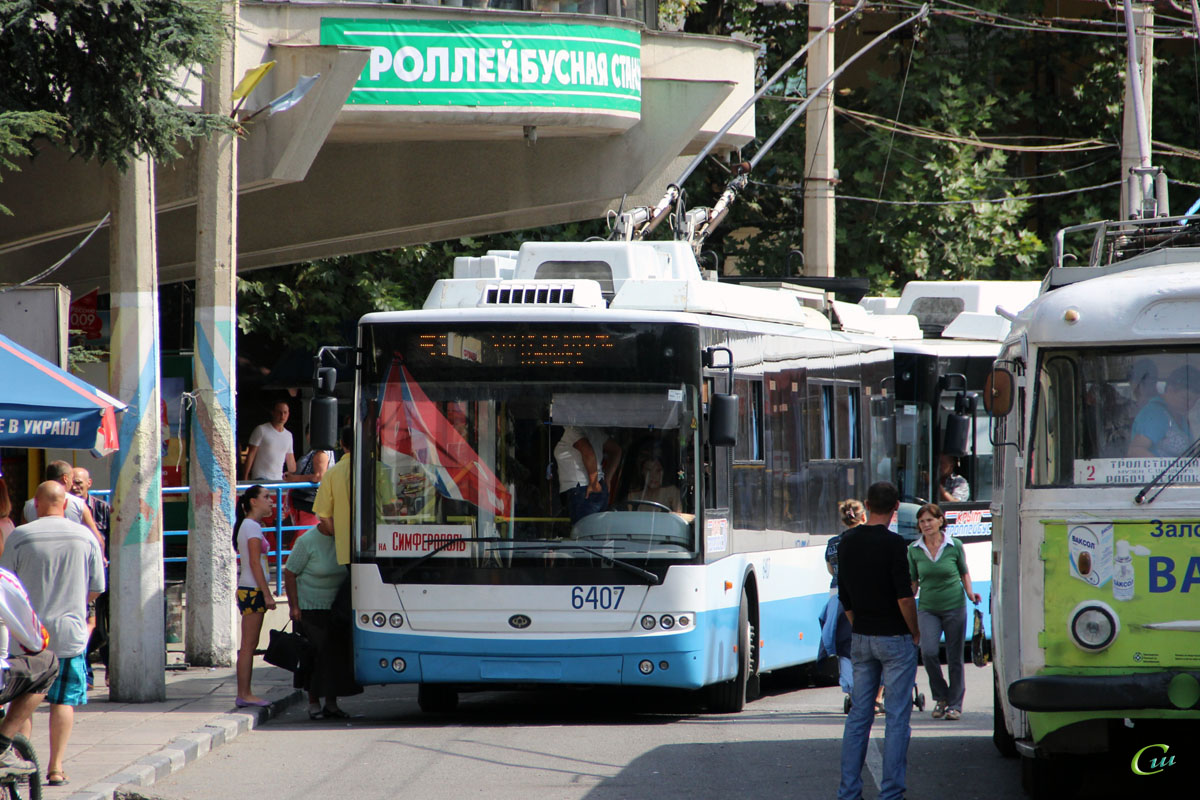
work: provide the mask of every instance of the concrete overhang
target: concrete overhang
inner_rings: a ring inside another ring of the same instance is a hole
[[[239,144],[239,269],[250,269],[321,257],[598,217],[626,197],[626,203],[656,201],[659,189],[677,173],[679,157],[697,152],[753,91],[756,45],[732,39],[646,31],[634,22],[612,18],[377,4],[244,2],[238,26],[237,74],[268,60],[277,66],[244,103],[243,119],[295,85],[300,76],[321,75],[300,104],[280,114],[255,116]],[[636,39],[641,62],[640,107],[636,115],[623,110],[554,108],[380,107],[356,105],[346,100],[368,68],[370,52],[361,47],[321,43],[322,21],[334,16],[383,20],[402,29],[408,24],[515,25],[599,26]],[[39,272],[66,254],[108,212],[111,172],[48,146],[0,182],[0,199],[15,215],[0,218],[0,282],[20,280]],[[196,151],[187,147],[182,158],[157,169],[158,245],[161,282],[187,279],[194,275]],[[108,290],[108,230],[103,229],[52,277],[75,288]],[[737,149],[753,139],[753,109],[722,139],[717,152]]]

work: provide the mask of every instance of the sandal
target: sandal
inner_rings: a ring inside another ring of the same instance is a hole
[[[961,716],[961,712],[957,709],[949,708],[945,714],[944,719],[950,721],[955,721],[960,720]]]
[[[52,786],[61,786],[69,784],[69,779],[65,773],[61,771],[53,771],[47,773],[47,785]]]
[[[319,709],[315,711],[309,709],[308,715],[311,720],[318,720],[325,719],[327,715],[324,710]]]
[[[322,713],[323,718],[338,719],[349,719],[351,715],[339,708],[323,708],[321,713]]]
[[[884,703],[876,700],[875,707],[875,713],[878,715],[884,715],[886,712]]]

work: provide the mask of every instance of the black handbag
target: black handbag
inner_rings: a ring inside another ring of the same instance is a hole
[[[311,649],[311,643],[300,633],[286,631],[287,625],[292,623],[290,619],[283,629],[275,630],[269,630],[269,643],[263,655],[264,660],[268,663],[291,672],[296,672],[308,655]]]

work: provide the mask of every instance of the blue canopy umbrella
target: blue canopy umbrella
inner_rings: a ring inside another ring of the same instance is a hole
[[[0,336],[0,447],[15,447],[93,450],[104,456],[120,448],[115,413],[126,408],[124,404],[33,353],[5,336]]]

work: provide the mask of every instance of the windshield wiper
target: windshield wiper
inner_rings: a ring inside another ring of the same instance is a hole
[[[651,585],[658,585],[662,584],[662,578],[655,573],[644,569],[624,560],[617,559],[593,548],[573,542],[554,542],[532,543],[513,543],[513,549],[530,549],[534,548],[543,549],[571,549],[580,550],[595,556],[610,565],[618,567],[632,574],[645,580]]]
[[[1178,456],[1138,492],[1134,499],[1135,504],[1148,504],[1152,502],[1169,486],[1178,481],[1183,472],[1200,457],[1200,438],[1196,438],[1185,451]],[[1162,486],[1151,496],[1146,496],[1149,491],[1157,485],[1162,480]],[[1172,473],[1166,480],[1162,479],[1168,472]]]
[[[586,546],[574,543],[550,542],[541,543],[535,542],[522,543],[513,541],[509,549],[576,549],[594,555],[610,565],[618,567],[646,581],[651,585],[660,585],[663,581],[658,575],[628,562],[618,559]],[[399,570],[394,579],[398,580],[450,546],[466,542],[483,542],[502,543],[506,540],[495,537],[468,537],[445,540],[432,550]]]

